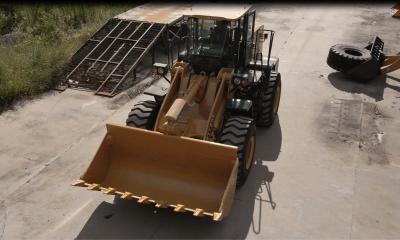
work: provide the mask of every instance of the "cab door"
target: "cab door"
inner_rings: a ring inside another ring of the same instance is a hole
[[[252,58],[253,60],[254,48],[255,45],[254,40],[254,36],[255,16],[255,9],[247,14],[247,21],[245,21],[247,26],[245,26],[246,34],[246,41],[245,66],[249,66],[248,65]]]

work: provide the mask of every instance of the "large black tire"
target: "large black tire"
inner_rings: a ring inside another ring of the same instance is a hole
[[[275,72],[271,72],[270,77],[265,86],[259,90],[254,103],[254,115],[256,120],[257,126],[264,127],[268,127],[273,124],[278,112],[281,92],[281,77],[280,73]]]
[[[128,126],[145,129],[149,130],[153,130],[160,106],[157,102],[148,100],[148,101],[139,102],[139,103],[134,105],[134,106],[130,112],[127,119],[126,120],[126,125]]]
[[[370,51],[367,49],[349,45],[337,44],[330,48],[327,60],[327,64],[332,68],[338,71],[345,73],[349,70],[365,62],[366,61],[371,59]]]
[[[237,178],[237,187],[242,186],[245,182],[250,172],[252,165],[253,165],[256,140],[255,133],[256,135],[256,126],[255,121],[251,118],[240,116],[233,116],[228,119],[225,123],[221,132],[219,142],[228,145],[237,146],[238,148],[237,157],[239,161],[238,173]]]

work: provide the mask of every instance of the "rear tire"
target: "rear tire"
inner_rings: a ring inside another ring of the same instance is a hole
[[[366,61],[371,59],[370,51],[368,49],[362,48],[357,47],[349,45],[337,44],[330,48],[327,60],[327,64],[332,68],[336,70],[344,73],[357,66],[365,62]]]
[[[268,82],[265,87],[259,91],[258,95],[255,100],[254,109],[254,114],[257,122],[257,126],[264,127],[268,127],[272,125],[277,115],[279,107],[281,92],[281,78],[280,73],[275,72],[271,72]]]
[[[250,172],[254,160],[254,156],[256,140],[256,126],[255,121],[251,118],[240,116],[233,116],[226,121],[224,125],[221,133],[219,142],[228,145],[237,146],[238,148],[237,157],[239,161],[237,180],[237,188],[242,186],[245,182]]]
[[[149,130],[153,130],[160,106],[157,102],[148,100],[148,101],[139,102],[139,103],[134,105],[134,106],[130,112],[126,121],[126,125],[128,126],[145,129]]]

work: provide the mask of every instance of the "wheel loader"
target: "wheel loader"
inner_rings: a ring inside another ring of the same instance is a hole
[[[165,90],[152,86],[144,93],[154,96],[154,100],[143,101],[133,107],[126,120],[126,125],[106,123],[107,132],[99,148],[85,173],[73,185],[112,194],[118,199],[131,199],[143,204],[153,204],[158,208],[171,208],[176,212],[188,212],[196,216],[209,216],[217,222],[227,216],[232,205],[236,189],[244,184],[252,167],[256,143],[256,127],[267,127],[273,124],[278,111],[281,89],[281,79],[278,69],[279,58],[271,57],[274,31],[265,29],[261,26],[255,31],[255,10],[241,8],[237,11],[243,11],[236,17],[222,13],[217,16],[206,16],[198,14],[186,15],[184,27],[186,27],[185,50],[181,51],[177,61],[170,69],[171,77],[169,89]],[[262,47],[269,38],[268,56],[263,58]]]

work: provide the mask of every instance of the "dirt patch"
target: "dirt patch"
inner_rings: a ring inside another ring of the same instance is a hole
[[[357,144],[359,139],[361,124],[361,111],[362,111],[360,102],[356,100],[331,99],[330,102],[324,105],[320,120],[319,121],[321,125],[321,130],[329,142],[343,142]]]
[[[383,123],[384,117],[380,112],[376,104],[367,102],[357,99],[344,99],[332,98],[328,103],[323,106],[322,113],[318,121],[321,129],[322,137],[328,146],[339,144],[344,144],[350,147],[358,147],[361,155],[365,156],[366,162],[368,165],[375,164],[384,165],[389,164],[389,161],[384,150],[384,137],[385,133],[380,130],[380,127]]]
[[[141,94],[149,87],[155,82],[159,79],[158,78],[148,77],[135,85],[129,89],[115,97],[111,100],[107,106],[108,109],[113,110],[120,108],[123,105],[132,99]]]
[[[361,47],[367,45],[368,41],[372,40],[374,36],[381,36],[385,43],[385,47],[384,52],[386,53],[391,52],[396,50],[395,47],[396,45],[400,44],[399,31],[393,31],[393,29],[398,29],[398,19],[393,18],[389,12],[390,8],[386,5],[377,5],[373,6],[366,6],[361,8],[358,14],[354,15],[358,18],[359,22],[351,23],[354,25],[359,26],[359,31],[352,31],[345,34],[349,36],[353,44],[359,43]],[[378,10],[383,8],[387,11]]]
[[[383,123],[385,118],[384,118],[376,104],[363,102],[362,105],[363,105],[362,122],[360,136],[359,147],[363,155],[366,155],[367,164],[376,164],[385,165],[390,163],[385,152],[384,145],[384,139],[385,134],[380,127]]]

